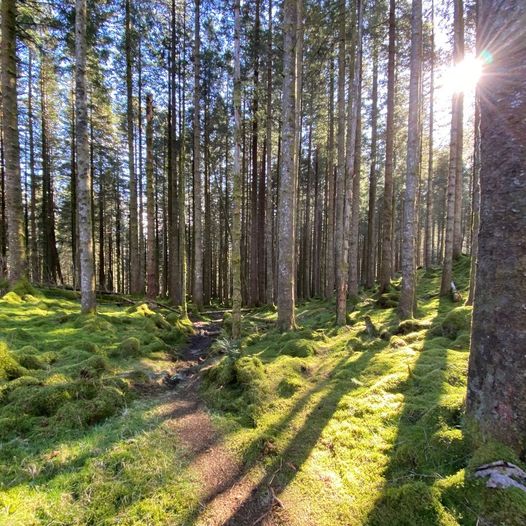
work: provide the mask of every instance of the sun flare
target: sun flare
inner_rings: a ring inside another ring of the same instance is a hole
[[[444,87],[450,94],[464,92],[473,92],[482,74],[483,60],[472,55],[466,55],[463,61],[459,63],[446,68],[442,71],[442,82]]]

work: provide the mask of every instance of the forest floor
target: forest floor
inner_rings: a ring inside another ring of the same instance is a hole
[[[21,289],[0,298],[0,525],[236,525],[339,526],[526,525],[526,496],[518,489],[487,489],[483,480],[472,478],[472,469],[486,462],[503,459],[524,465],[500,444],[480,442],[467,431],[463,416],[471,309],[438,296],[440,271],[419,272],[418,318],[400,323],[396,315],[398,284],[381,297],[373,291],[362,294],[350,312],[348,327],[336,328],[333,304],[316,299],[298,306],[298,330],[284,335],[274,330],[275,309],[263,308],[244,313],[242,340],[229,340],[230,314],[193,315],[193,325],[161,306],[117,304],[115,297],[100,306],[98,316],[79,316],[76,295],[62,291]],[[465,296],[470,262],[463,257],[455,266],[455,281]]]

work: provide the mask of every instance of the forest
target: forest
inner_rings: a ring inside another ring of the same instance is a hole
[[[526,525],[526,8],[525,0],[0,0],[0,526],[49,526],[522,526]]]

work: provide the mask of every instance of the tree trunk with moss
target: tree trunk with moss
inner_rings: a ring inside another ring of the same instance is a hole
[[[416,210],[417,193],[419,184],[420,169],[421,135],[421,109],[422,89],[421,85],[422,65],[422,0],[412,0],[412,24],[410,85],[409,98],[409,108],[407,154],[406,185],[404,199],[401,264],[402,274],[402,287],[400,296],[399,311],[400,318],[409,318],[414,315],[416,296],[416,235],[418,224]]]
[[[20,154],[18,120],[17,84],[16,41],[16,0],[2,0],[1,14],[2,18],[2,46],[1,50],[2,58],[2,69],[1,73],[2,87],[2,121],[4,136],[5,168],[5,202],[7,213],[8,278],[11,285],[20,279],[27,277],[27,263],[26,256],[20,169]]]
[[[90,169],[90,153],[88,131],[87,95],[86,84],[86,0],[76,0],[75,36],[76,48],[76,102],[77,166],[77,189],[79,234],[80,268],[81,309],[83,314],[95,312],[96,307],[92,222],[91,176]]]
[[[481,432],[512,446],[521,454],[525,452],[526,420],[526,383],[523,378],[526,367],[526,320],[525,309],[526,287],[526,238],[526,121],[523,117],[526,113],[526,39],[524,24],[526,17],[526,2],[510,0],[480,0],[479,5],[479,19],[477,41],[478,53],[488,61],[478,88],[480,108],[480,172],[481,194],[478,258],[472,327],[471,350],[468,375],[467,412],[478,424]]]

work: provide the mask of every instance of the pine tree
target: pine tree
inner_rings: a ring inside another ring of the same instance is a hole
[[[76,0],[75,23],[76,85],[76,104],[77,164],[78,168],[77,181],[78,214],[79,228],[81,311],[85,314],[95,312],[96,307],[92,221],[91,178],[90,167],[90,150],[88,132],[88,120],[86,78],[86,0]]]

